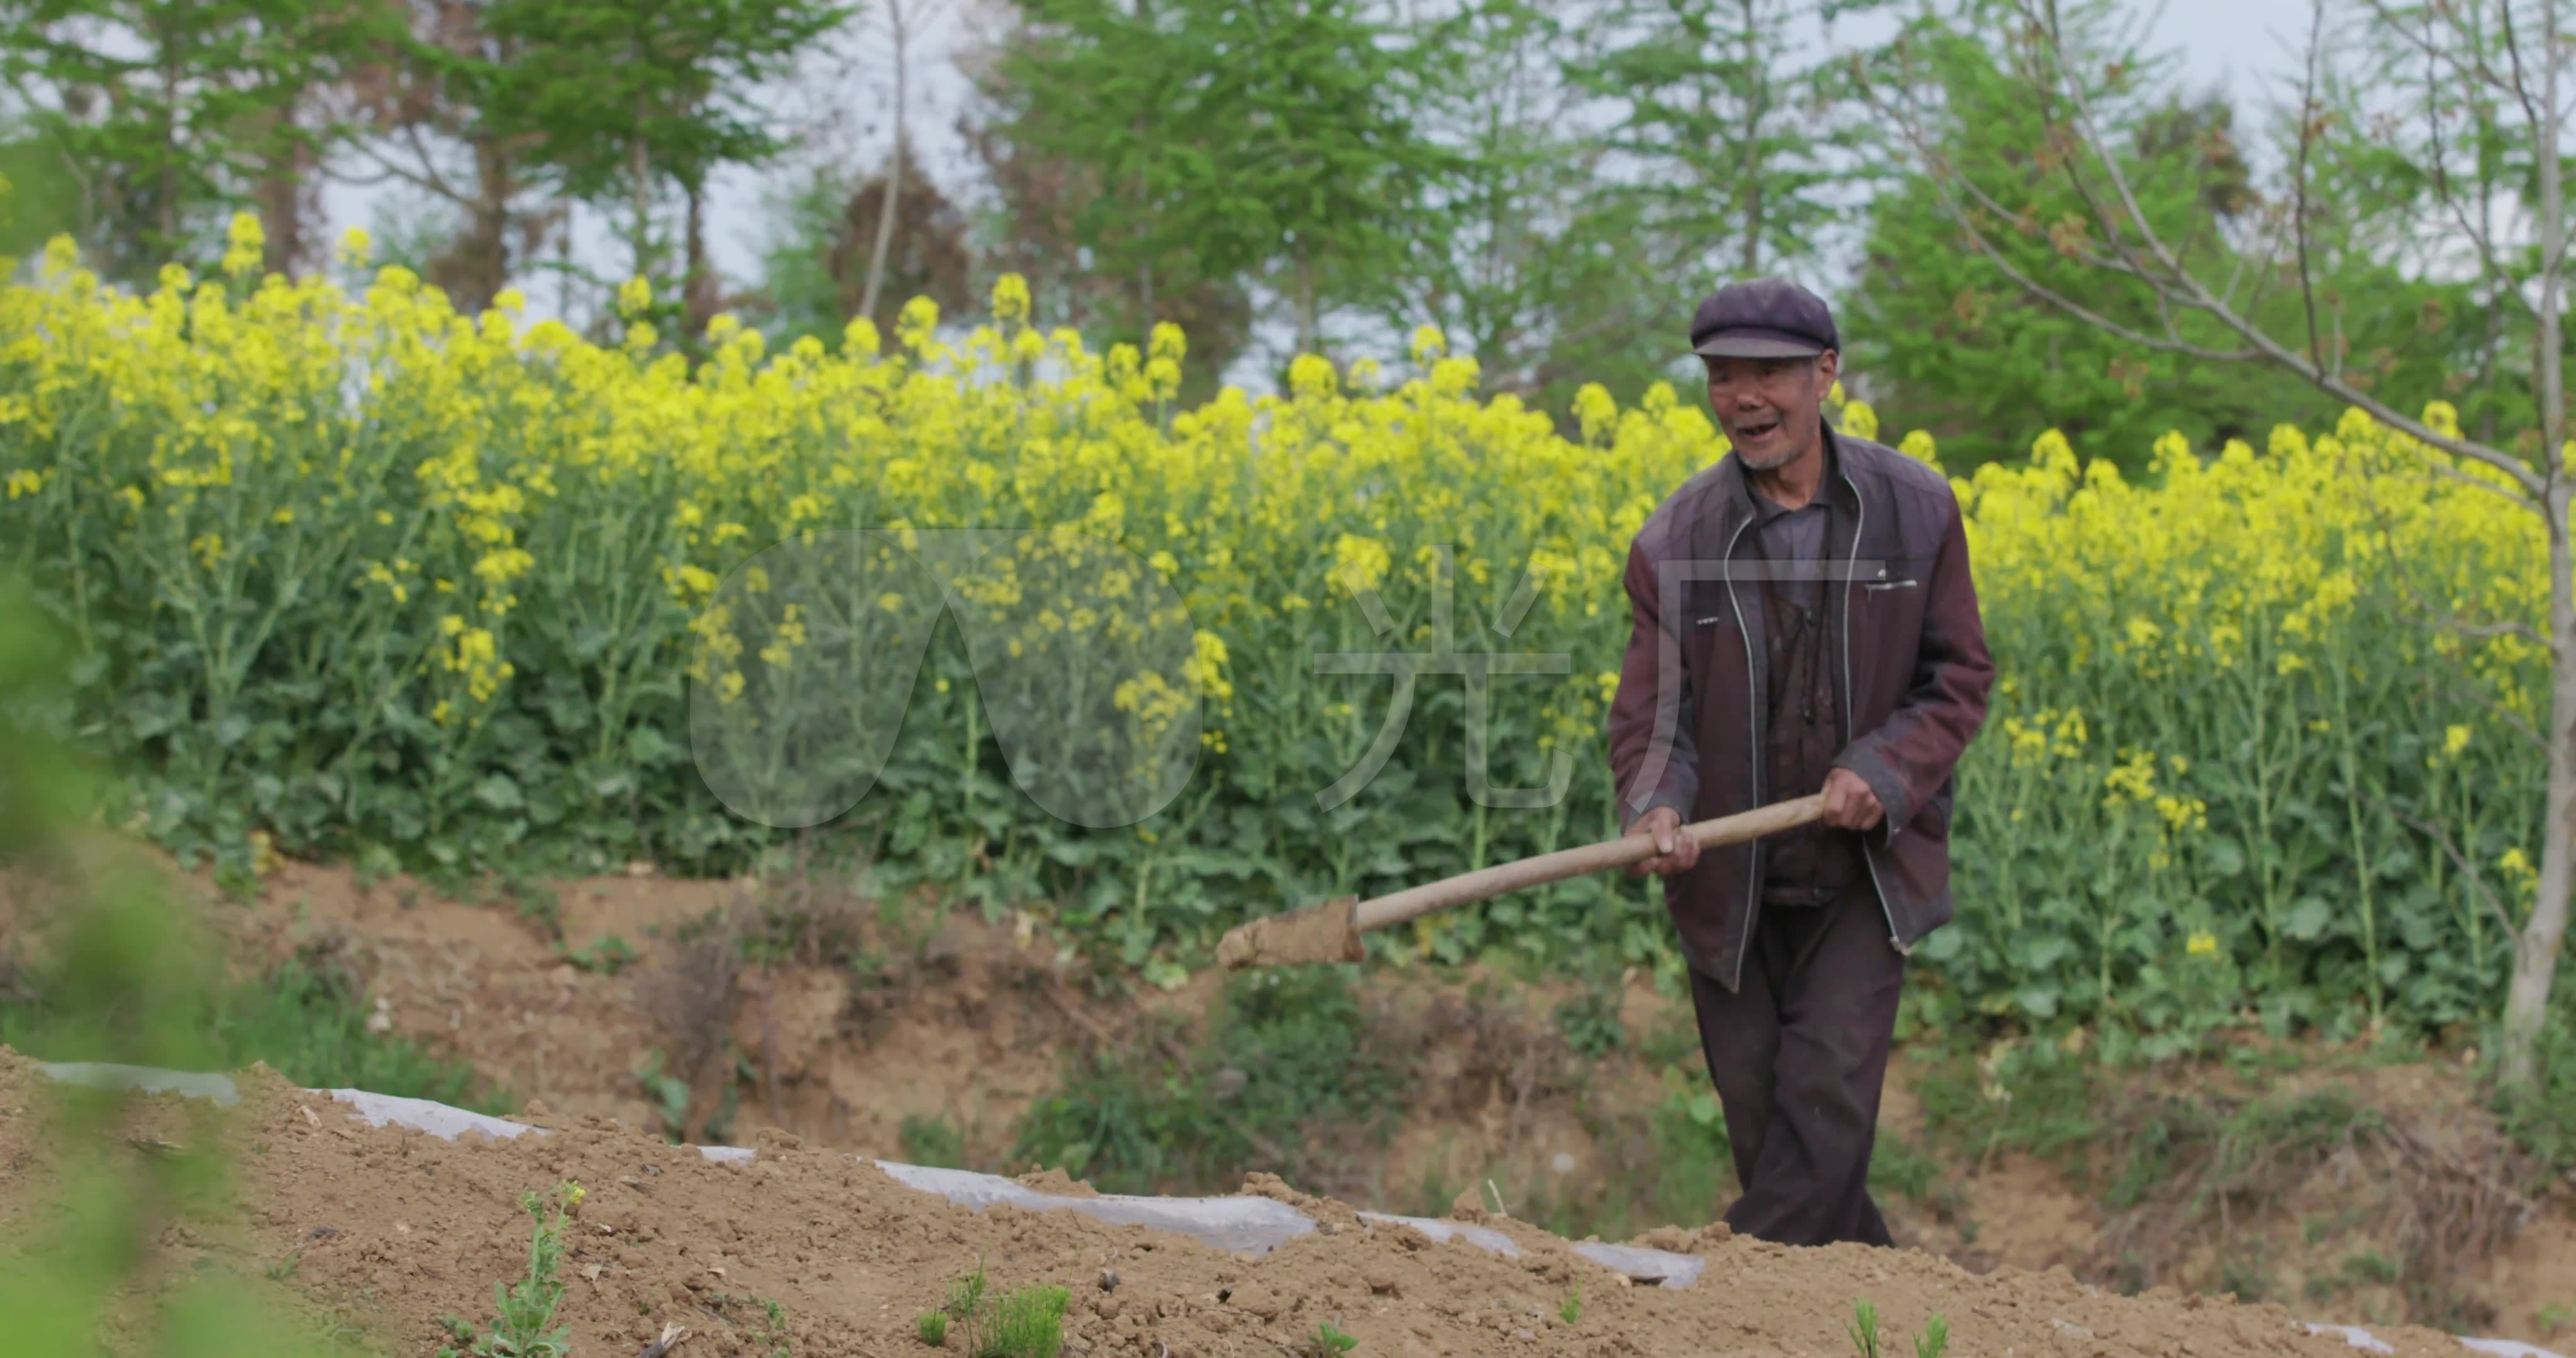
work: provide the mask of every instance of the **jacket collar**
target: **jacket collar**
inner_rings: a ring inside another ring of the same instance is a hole
[[[1730,452],[1712,470],[1708,496],[1697,519],[1703,533],[1695,534],[1694,553],[1707,560],[1723,557],[1741,525],[1757,517],[1756,497],[1740,460]],[[1825,468],[1816,499],[1847,514],[1858,510],[1860,501],[1855,486],[1857,476],[1846,479],[1853,460],[1829,421],[1819,424],[1824,448]]]

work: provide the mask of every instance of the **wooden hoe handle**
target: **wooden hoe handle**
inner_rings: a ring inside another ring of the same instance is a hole
[[[1653,839],[1641,830],[1610,840],[1492,866],[1361,901],[1355,906],[1355,928],[1364,932],[1383,928],[1432,912],[1485,899],[1514,890],[1641,862],[1656,855]],[[1825,798],[1819,793],[1733,815],[1685,825],[1681,831],[1703,848],[1747,841],[1812,822],[1821,816]]]

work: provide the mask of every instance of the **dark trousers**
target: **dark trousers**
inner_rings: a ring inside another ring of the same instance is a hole
[[[1721,1102],[1742,1194],[1723,1217],[1736,1233],[1783,1244],[1892,1243],[1887,1226],[1866,1185],[1903,973],[1903,957],[1895,951],[1869,883],[1856,890],[1818,906],[1764,906],[1758,918],[1736,994],[1692,970],[1693,999],[1705,1058]]]

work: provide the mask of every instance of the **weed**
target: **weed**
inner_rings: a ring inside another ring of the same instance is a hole
[[[665,1055],[657,1048],[647,1052],[635,1072],[636,1079],[652,1102],[661,1119],[665,1138],[675,1145],[682,1141],[692,1098],[691,1090],[686,1082],[665,1072]]]
[[[1105,1192],[1205,1192],[1232,1186],[1248,1165],[1317,1184],[1349,1161],[1353,1137],[1383,1145],[1408,1103],[1404,1056],[1363,1011],[1345,968],[1309,968],[1230,977],[1201,1038],[1176,1020],[1150,1021],[1136,1040],[1119,1049],[1097,1049],[1074,1062],[1056,1091],[1038,1100],[1023,1118],[1011,1159],[1086,1179]]]
[[[764,1358],[791,1358],[792,1352],[786,1314],[782,1305],[773,1299],[763,1298],[762,1302],[766,1319],[766,1334],[770,1345]]]
[[[1964,1197],[1957,1185],[1942,1173],[1938,1162],[1908,1139],[1889,1130],[1880,1131],[1869,1168],[1870,1187],[1880,1192],[1891,1193],[1931,1209],[1939,1221],[1950,1222],[1957,1220],[1964,1206]]]
[[[1916,1358],[1941,1358],[1946,1349],[1949,1335],[1945,1318],[1936,1312],[1927,1321],[1924,1333],[1916,1338],[1914,1344]]]
[[[980,1264],[974,1272],[952,1284],[943,1310],[923,1316],[917,1326],[925,1343],[943,1344],[948,1322],[953,1320],[964,1333],[967,1358],[1056,1358],[1062,1347],[1061,1321],[1071,1295],[1065,1287],[1042,1285],[1022,1288],[998,1297],[991,1296],[986,1272]]]
[[[2543,1025],[2539,1042],[2540,1078],[2530,1096],[2519,1099],[2505,1098],[2498,1087],[2491,1087],[2490,1107],[2516,1145],[2545,1176],[2576,1175],[2576,996],[2561,986],[2561,999],[2551,1020]],[[2493,1052],[2485,1056],[2492,1080]]]
[[[587,972],[614,975],[638,958],[639,954],[617,934],[601,936],[584,949],[574,950],[559,943],[556,951],[569,963]]]
[[[932,1347],[943,1347],[946,1339],[949,1316],[943,1311],[930,1311],[917,1318],[917,1334],[923,1343]]]
[[[1696,1226],[1716,1217],[1734,1177],[1731,1143],[1718,1099],[1705,1088],[1704,1078],[1668,1070],[1666,1095],[1656,1107],[1607,1115],[1584,1112],[1585,1128],[1600,1147],[1606,1175],[1598,1185],[1570,1194],[1544,1174],[1523,1181],[1515,1197],[1518,1218],[1570,1238],[1623,1239],[1662,1225]],[[1437,1217],[1445,1214],[1457,1188],[1428,1171],[1413,1201],[1413,1214]]]
[[[490,1328],[478,1338],[452,1317],[447,1324],[460,1340],[474,1339],[471,1350],[442,1347],[437,1358],[463,1358],[468,1351],[479,1358],[562,1358],[570,1353],[569,1326],[552,1328],[564,1285],[557,1276],[563,1247],[562,1238],[570,1209],[578,1205],[586,1193],[577,1182],[567,1181],[542,1198],[534,1192],[523,1193],[521,1204],[534,1221],[527,1274],[514,1284],[494,1284],[498,1315]]]
[[[384,881],[398,874],[401,870],[400,858],[388,847],[380,843],[369,843],[358,852],[353,863],[354,884],[360,892],[369,892]]]
[[[2246,1303],[2258,1303],[2271,1299],[2274,1285],[2269,1269],[2258,1259],[2232,1254],[2222,1261],[2218,1290]]]
[[[702,1131],[708,1137],[721,1136],[716,1124],[730,1119],[734,1104],[738,1058],[728,1051],[731,1024],[739,996],[738,980],[742,961],[736,943],[739,921],[734,911],[716,911],[695,927],[685,930],[670,964],[645,975],[637,984],[637,997],[662,1039],[648,1079],[671,1079],[679,1084],[678,1094],[666,1087],[656,1089],[666,1113],[666,1136],[685,1141],[691,1131],[686,1122],[700,1093],[719,1096],[721,1105]]]
[[[1621,994],[1614,981],[1608,985],[1594,985],[1581,994],[1558,1004],[1553,1015],[1555,1025],[1570,1048],[1584,1056],[1598,1059],[1614,1054],[1627,1046],[1627,1036],[1619,1013]]]
[[[367,1030],[369,1010],[357,979],[328,948],[306,948],[251,979],[202,992],[188,999],[190,1026],[211,1041],[210,1068],[237,1069],[261,1060],[304,1088],[355,1087],[394,1096],[422,1098],[496,1115],[520,1106],[503,1090],[491,1088],[465,1063],[442,1059],[414,1040]],[[0,986],[0,1044],[48,1061],[114,1060],[115,1036],[92,1028],[81,1015],[87,1001],[77,984],[58,967],[15,969]]]
[[[1694,1066],[1704,1061],[1701,1039],[1694,1021],[1685,1015],[1675,1014],[1666,1017],[1647,1030],[1639,1042],[1640,1052],[1654,1068],[1661,1069]]]
[[[1571,1294],[1561,1305],[1559,1311],[1560,1318],[1570,1325],[1578,1320],[1581,1310],[1581,1289],[1579,1281],[1574,1284]]]
[[[965,1134],[946,1117],[914,1113],[905,1115],[899,1129],[900,1142],[907,1162],[916,1165],[943,1168],[965,1168]]]
[[[2341,1271],[2345,1277],[2359,1283],[2381,1285],[2388,1285],[2397,1282],[2399,1271],[2397,1265],[2386,1256],[2376,1251],[2366,1250],[2345,1258],[2341,1266]]]
[[[2554,1336],[2560,1329],[2565,1327],[2571,1318],[2576,1318],[2576,1307],[2560,1304],[2551,1304],[2540,1308],[2535,1319],[2544,1337]]]

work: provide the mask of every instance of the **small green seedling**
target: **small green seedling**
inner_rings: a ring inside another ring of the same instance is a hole
[[[1579,1281],[1574,1286],[1571,1294],[1561,1306],[1559,1313],[1562,1320],[1569,1324],[1573,1324],[1578,1320],[1581,1309],[1581,1293]]]
[[[1942,1358],[1949,1337],[1945,1319],[1936,1312],[1928,1320],[1924,1333],[1914,1340],[1915,1358]]]
[[[922,1314],[917,1321],[917,1332],[922,1342],[931,1347],[943,1347],[946,1339],[949,1316],[943,1311],[932,1311]]]
[[[1306,1342],[1307,1358],[1329,1358],[1352,1351],[1358,1344],[1357,1338],[1341,1331],[1330,1322],[1322,1322]]]
[[[1878,1314],[1874,1305],[1865,1299],[1856,1303],[1854,1321],[1847,1326],[1847,1333],[1854,1343],[1860,1358],[1881,1358]]]

